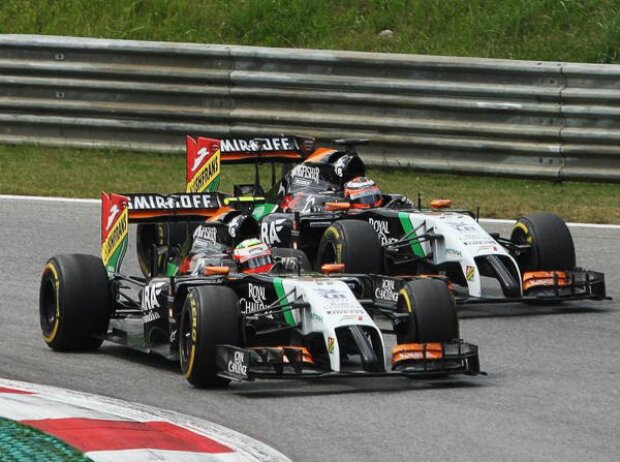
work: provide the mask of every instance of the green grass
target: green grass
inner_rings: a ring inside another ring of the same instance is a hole
[[[620,63],[620,1],[616,0],[196,0],[3,0],[0,4],[0,33],[48,34],[130,39],[332,49],[518,59],[608,63]],[[377,37],[384,28],[395,32],[390,38]]]
[[[28,145],[18,146],[0,145],[0,194],[42,195],[76,197],[99,197],[101,192],[152,192],[169,193],[183,191],[185,167],[183,154],[152,154],[106,150],[80,150],[64,148],[44,148]],[[553,211],[568,221],[607,223],[620,223],[620,184],[577,183],[567,182],[560,184],[540,181],[500,178],[430,174],[407,170],[390,170],[371,168],[367,174],[375,179],[383,191],[403,193],[414,200],[420,192],[426,205],[432,198],[452,198],[454,206],[475,209],[480,206],[484,217],[511,218],[534,211]],[[253,183],[253,170],[251,166],[224,165],[221,191],[232,192],[232,183]],[[261,173],[265,184],[270,182],[270,168],[266,166]]]

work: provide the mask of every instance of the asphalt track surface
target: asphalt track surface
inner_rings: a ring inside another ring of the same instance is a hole
[[[295,461],[456,460],[460,461],[535,460],[564,461],[620,461],[620,312],[617,305],[620,298],[620,229],[572,227],[580,265],[606,272],[608,292],[616,301],[568,303],[562,306],[540,308],[515,305],[473,307],[461,314],[461,337],[480,346],[482,367],[490,374],[486,377],[418,381],[401,378],[379,379],[334,379],[322,382],[276,381],[236,384],[223,391],[195,390],[184,381],[176,365],[155,357],[123,349],[107,343],[94,354],[59,354],[45,347],[40,335],[37,310],[39,277],[45,262],[53,253],[99,253],[99,207],[93,204],[31,201],[0,199],[1,306],[0,311],[0,377],[46,384],[124,399],[200,417],[249,435],[277,449]],[[129,249],[127,269],[135,266],[133,250]],[[491,227],[506,233],[508,225],[496,225]]]

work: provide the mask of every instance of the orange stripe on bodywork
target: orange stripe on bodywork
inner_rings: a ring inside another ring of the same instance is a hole
[[[523,290],[526,291],[533,287],[545,286],[548,287],[554,287],[556,284],[560,287],[571,286],[573,282],[569,274],[563,271],[535,271],[533,272],[525,272],[523,275]]]
[[[438,360],[443,358],[443,345],[440,343],[409,343],[405,344],[397,344],[392,349],[392,357],[391,364],[393,365],[401,361],[408,360]]]
[[[290,152],[260,152],[260,154],[253,154],[244,153],[240,154],[220,152],[221,162],[234,161],[240,161],[244,160],[251,161],[258,157],[258,158],[263,159],[279,158],[286,159],[297,159],[301,160],[302,158],[301,154]]]
[[[307,162],[317,162],[328,155],[330,155],[338,151],[334,149],[328,148],[318,148],[304,161]]]
[[[202,209],[172,210],[135,211],[129,211],[129,221],[147,219],[154,218],[176,216],[201,216],[207,218],[213,217],[214,215],[221,214],[234,210],[229,207],[221,207],[217,209]]]
[[[229,207],[221,207],[221,208],[216,211],[216,212],[212,214],[207,221],[211,222],[216,221],[222,216],[232,211],[233,211],[233,209]]]

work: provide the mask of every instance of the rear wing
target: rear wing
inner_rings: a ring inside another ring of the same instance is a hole
[[[186,192],[195,193],[209,191],[214,192],[219,187],[222,163],[258,164],[266,162],[297,163],[304,160],[313,153],[316,147],[316,140],[312,137],[288,136],[272,136],[248,138],[227,138],[219,139],[199,137],[195,138],[186,136]]]
[[[153,193],[115,194],[102,193],[101,201],[102,205],[101,214],[101,258],[108,272],[119,272],[128,244],[128,231],[130,223],[161,222],[196,220],[203,220],[230,209],[224,205],[224,196],[219,193],[204,193],[200,194],[182,193],[167,195]]]

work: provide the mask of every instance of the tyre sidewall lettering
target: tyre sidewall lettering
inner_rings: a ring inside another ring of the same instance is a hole
[[[192,375],[194,362],[195,360],[198,337],[197,301],[194,295],[190,294],[188,297],[190,307],[189,312],[191,319],[191,343],[186,366],[185,377],[187,378]]]

